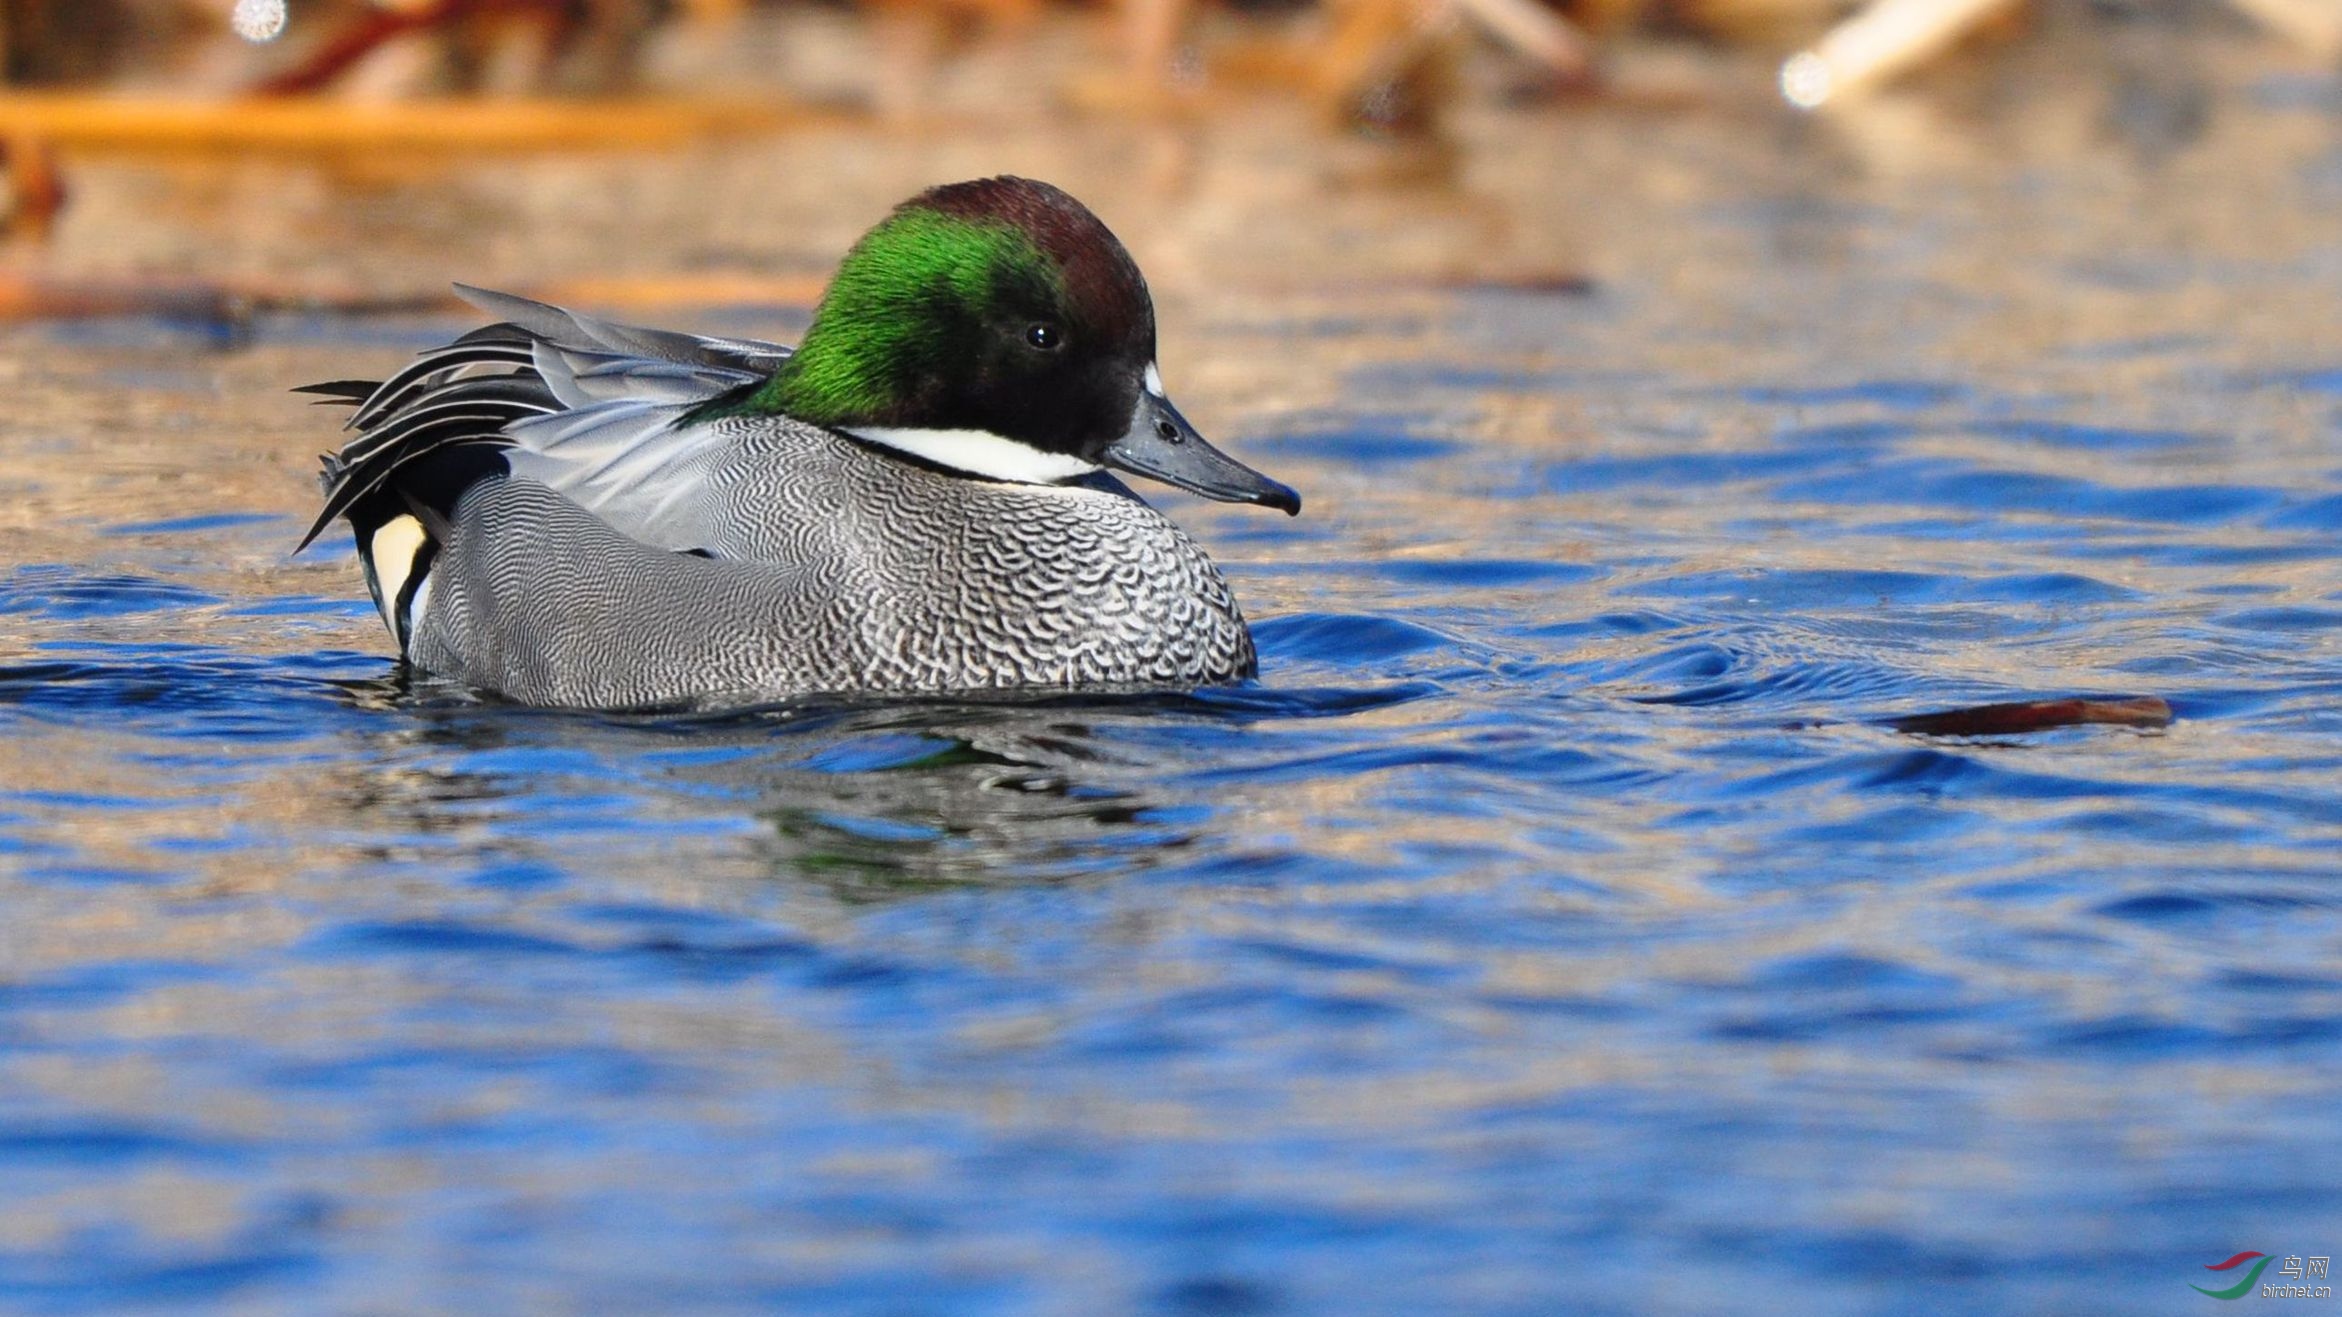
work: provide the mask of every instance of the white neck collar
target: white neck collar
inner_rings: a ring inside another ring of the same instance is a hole
[[[873,427],[849,427],[846,433],[949,469],[984,478],[1023,484],[1054,484],[1091,474],[1100,468],[1095,464],[1067,454],[1048,452],[988,431]]]

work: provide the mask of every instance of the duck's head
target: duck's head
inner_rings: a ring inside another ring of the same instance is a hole
[[[1095,215],[1061,189],[1028,179],[1002,177],[936,187],[904,203],[852,247],[827,291],[800,349],[747,405],[831,427],[939,466],[981,478],[1035,484],[1073,481],[1105,467],[1148,476],[1214,499],[1299,510],[1298,494],[1209,446],[1167,399],[1156,363],[1155,317],[1145,281],[1125,248]]]

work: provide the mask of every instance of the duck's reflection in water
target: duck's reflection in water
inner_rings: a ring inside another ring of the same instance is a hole
[[[354,683],[349,698],[386,714],[379,751],[347,761],[368,766],[340,797],[353,815],[376,819],[392,837],[462,832],[472,847],[507,841],[543,860],[548,832],[624,834],[703,854],[710,823],[755,820],[745,839],[761,869],[815,881],[850,901],[969,883],[1022,884],[1149,868],[1196,840],[1211,812],[1206,801],[1177,793],[1150,752],[1185,729],[1226,731],[1231,712],[1179,697],[797,705],[736,711],[646,715],[575,714],[476,702],[419,680]]]

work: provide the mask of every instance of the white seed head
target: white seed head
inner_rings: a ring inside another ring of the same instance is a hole
[[[282,32],[287,20],[287,0],[237,0],[230,20],[232,28],[238,36],[248,41],[257,43],[272,40]]]
[[[1826,102],[1833,92],[1833,72],[1827,60],[1812,51],[1797,53],[1786,61],[1780,70],[1779,83],[1784,98],[1799,109],[1814,109]]]

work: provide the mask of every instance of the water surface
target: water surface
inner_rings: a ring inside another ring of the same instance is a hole
[[[2018,124],[1911,103],[1839,125],[1586,111],[1468,124],[1461,192],[1331,194],[1327,223],[1411,213],[1458,244],[1495,208],[1520,248],[1587,265],[1591,294],[1362,280],[1228,288],[1164,271],[1167,367],[1190,415],[1310,499],[1301,521],[1163,497],[1226,565],[1262,644],[1260,683],[1185,699],[815,708],[694,719],[521,711],[397,681],[346,546],[288,559],[309,509],[305,467],[331,431],[280,388],[384,368],[462,321],[265,318],[230,351],[193,327],[127,321],[11,332],[0,537],[0,1302],[46,1312],[192,1303],[287,1311],[564,1309],[1143,1312],[2170,1310],[2231,1253],[2332,1254],[2342,1035],[2342,265],[2332,223],[2342,151],[2331,96],[2258,72],[2231,76],[2177,138],[2140,140],[2094,91]],[[2165,696],[2178,722],[1972,741],[1900,735],[1879,720],[1966,703],[2077,694]],[[1227,243],[1203,202],[1133,222],[1191,275]],[[710,329],[790,334],[802,309],[712,309],[668,317]],[[484,280],[508,245],[441,254]],[[1110,160],[1051,171],[1115,195]],[[1560,195],[1583,245],[1545,247]],[[693,164],[598,162],[623,183]]]

